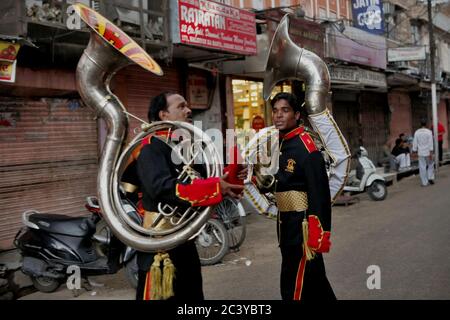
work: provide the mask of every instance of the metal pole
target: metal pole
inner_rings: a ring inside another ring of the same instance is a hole
[[[431,73],[430,78],[431,83],[432,109],[433,133],[435,162],[436,174],[439,166],[439,160],[438,137],[438,119],[436,97],[436,91],[435,68],[435,46],[433,30],[432,9],[431,0],[427,0],[428,18],[429,37],[430,49],[430,65]]]

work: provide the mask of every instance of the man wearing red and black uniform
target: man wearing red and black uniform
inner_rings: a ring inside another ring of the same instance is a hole
[[[287,93],[278,93],[271,102],[273,123],[280,132],[280,147],[279,168],[276,176],[275,195],[279,211],[277,235],[282,256],[282,261],[280,282],[282,299],[287,300],[313,299],[318,300],[328,300],[336,298],[327,278],[322,254],[330,250],[331,204],[329,182],[323,157],[316,147],[311,137],[305,131],[303,126],[297,126],[300,119],[300,107],[294,95]]]
[[[142,201],[145,212],[153,223],[152,214],[158,211],[158,204],[168,204],[173,208],[178,207],[177,211],[184,212],[188,207],[207,206],[219,203],[223,195],[227,195],[239,198],[232,190],[242,191],[243,186],[230,184],[224,181],[225,175],[221,178],[195,179],[188,184],[182,183],[176,179],[183,169],[183,164],[178,165],[173,162],[172,148],[164,142],[165,138],[176,139],[176,137],[168,137],[168,132],[158,132],[143,142],[143,146],[137,159],[137,172],[140,182],[143,195]],[[190,301],[203,299],[202,279],[200,262],[194,240],[191,240],[167,252],[175,269],[173,280],[173,299]],[[186,101],[181,95],[172,93],[162,93],[152,99],[149,110],[149,121],[156,121],[164,120],[169,121],[182,121],[191,122],[191,112]],[[151,268],[155,261],[155,254],[139,252],[137,260],[139,269],[137,294],[136,299],[151,299],[150,293],[151,289]],[[163,229],[166,221],[162,220],[156,227]],[[161,261],[161,265],[166,261]],[[146,222],[144,218],[144,227]]]

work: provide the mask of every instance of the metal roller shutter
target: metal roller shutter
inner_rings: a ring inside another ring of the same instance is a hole
[[[130,66],[119,73],[117,77],[116,88],[117,93],[128,112],[129,112],[148,122],[147,114],[150,101],[153,97],[164,91],[176,92],[183,95],[185,89],[182,85],[181,77],[179,72],[176,67],[161,66],[165,75],[161,77],[145,71],[138,66]],[[129,138],[134,137],[133,129],[140,126],[140,122],[129,116],[130,122]]]
[[[13,237],[22,226],[21,216],[24,211],[34,209],[42,212],[72,215],[80,215],[88,213],[84,207],[86,196],[96,194],[96,183],[98,158],[97,145],[97,125],[93,114],[89,109],[78,104],[69,104],[69,101],[60,99],[42,99],[37,101],[15,98],[2,98],[0,102],[0,111],[3,119],[0,128],[0,250],[13,248]]]
[[[383,146],[387,140],[389,128],[388,119],[389,116],[387,104],[387,95],[384,93],[363,92],[360,97],[361,125],[362,123],[361,129],[363,145],[369,153],[369,157],[377,167],[378,162],[383,156]]]

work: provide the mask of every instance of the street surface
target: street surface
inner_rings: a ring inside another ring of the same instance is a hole
[[[348,206],[338,206],[333,208],[332,246],[331,252],[324,255],[328,277],[338,299],[450,299],[450,166],[441,167],[435,186],[421,187],[418,176],[411,176],[388,188],[388,196],[385,201],[377,202],[370,200],[366,194],[359,195],[361,202]],[[220,299],[279,300],[280,253],[276,241],[276,222],[263,216],[249,215],[248,221],[247,237],[239,252],[230,252],[221,264],[213,266],[203,267],[204,290],[206,299]],[[125,279],[124,272],[115,275],[92,277],[102,287],[94,287],[92,291],[81,290],[81,294],[75,299],[134,299],[134,290],[130,289]],[[26,296],[21,299],[74,299],[74,294],[62,286],[57,292],[51,294],[35,293]],[[374,270],[379,270],[379,283],[374,278]]]

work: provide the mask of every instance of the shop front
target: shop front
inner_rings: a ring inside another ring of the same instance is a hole
[[[231,93],[227,101],[227,116],[233,118],[228,120],[228,127],[237,129],[238,135],[244,136],[250,130],[258,131],[262,124],[266,126],[272,125],[271,112],[270,103],[263,100],[263,82],[265,71],[265,65],[271,40],[280,20],[282,19],[284,13],[274,10],[267,12],[267,23],[264,27],[266,32],[257,35],[258,51],[256,56],[247,57],[242,61],[232,61],[223,63],[223,68],[224,72],[229,78],[229,90]],[[314,52],[323,58],[323,44],[324,34],[321,25],[301,18],[291,17],[289,32],[290,37],[296,45]],[[271,97],[280,92],[291,92],[297,95],[300,101],[304,101],[304,83],[300,80],[291,80],[281,81],[274,87]],[[238,140],[241,144],[246,142]]]
[[[361,144],[368,150],[370,158],[374,161],[379,161],[383,155],[383,147],[387,140],[389,129],[389,119],[390,113],[388,108],[387,93],[387,85],[386,78],[384,73],[369,70],[354,66],[341,66],[333,67],[329,67],[332,86],[332,93],[333,114],[337,123],[345,136],[352,152],[355,152]]]

